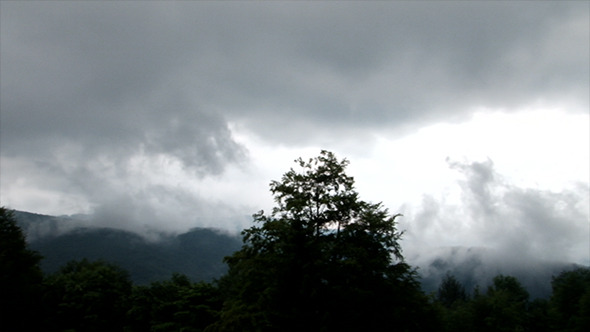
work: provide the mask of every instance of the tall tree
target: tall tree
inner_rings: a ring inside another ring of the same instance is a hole
[[[277,204],[269,216],[261,211],[253,216],[257,225],[243,231],[243,248],[225,260],[229,266],[228,273],[219,283],[227,298],[217,329],[227,331],[237,330],[262,331],[338,331],[357,330],[386,331],[424,329],[420,324],[428,320],[416,318],[417,313],[427,307],[425,296],[420,292],[415,273],[404,260],[399,242],[403,232],[397,230],[396,218],[400,215],[391,215],[381,204],[362,201],[354,188],[354,179],[346,174],[347,160],[338,160],[332,152],[322,151],[318,157],[307,160],[297,159],[298,170],[290,169],[279,181],[271,181],[270,188]]]
[[[39,317],[42,277],[42,273],[39,267],[40,255],[36,252],[28,249],[24,234],[17,224],[12,211],[0,206],[0,326],[0,330],[7,331],[25,331],[34,330],[38,320],[24,319],[32,315]]]

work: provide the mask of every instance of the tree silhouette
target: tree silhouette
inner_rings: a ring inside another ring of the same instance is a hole
[[[379,203],[375,204],[360,200],[354,188],[354,179],[346,174],[347,160],[339,161],[332,152],[322,151],[318,157],[307,160],[297,159],[298,170],[290,169],[279,181],[271,181],[270,188],[277,204],[269,217],[261,211],[253,216],[257,225],[243,231],[243,248],[226,259],[230,271],[219,283],[226,296],[226,302],[216,329],[226,331],[345,331],[352,330],[387,331],[421,329],[428,319],[418,318],[428,307],[425,296],[421,293],[415,273],[404,261],[399,243],[402,233],[397,230],[396,219],[399,215],[392,215]]]
[[[32,315],[40,317],[40,304],[42,275],[39,264],[41,257],[38,253],[28,249],[23,232],[16,223],[13,212],[0,206],[0,310],[2,317],[0,324],[0,330],[9,331],[23,331],[34,330],[40,319],[34,320],[23,318]]]
[[[462,302],[467,300],[467,295],[464,287],[457,280],[453,275],[447,274],[443,279],[441,284],[437,292],[437,297],[438,301],[446,307],[449,308],[458,302]]]

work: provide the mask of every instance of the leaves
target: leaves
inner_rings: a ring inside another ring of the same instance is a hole
[[[171,279],[163,282],[155,282],[147,286],[138,286],[134,288],[132,298],[132,306],[128,313],[129,325],[128,329],[135,331],[144,331],[148,330],[161,331],[201,331],[217,320],[221,304],[217,288],[210,284],[202,282],[198,283],[191,282],[186,275],[173,274]]]
[[[402,313],[408,311],[420,312],[416,305],[427,305],[415,278],[415,274],[404,261],[400,244],[402,233],[397,230],[396,215],[391,216],[381,203],[371,203],[360,200],[354,188],[354,179],[346,174],[347,160],[339,161],[332,152],[322,151],[318,157],[307,160],[296,159],[297,169],[290,169],[281,179],[270,183],[270,190],[277,204],[269,216],[261,211],[254,215],[256,225],[244,231],[242,249],[226,259],[230,271],[219,283],[228,296],[217,327],[230,330],[238,328],[234,324],[244,324],[244,320],[236,320],[235,317],[250,317],[249,326],[264,330],[336,330],[372,327],[375,331],[390,326],[410,326],[411,315]],[[399,317],[394,323],[386,312],[397,312]],[[408,307],[399,304],[405,301],[410,303],[416,301]],[[400,293],[404,295],[403,300],[399,300]]]
[[[128,309],[128,303],[132,285],[127,272],[115,265],[100,261],[92,262],[85,259],[79,261],[71,261],[64,266],[56,273],[48,277],[46,281],[46,303],[52,310],[49,315],[49,325],[58,330],[71,329],[86,331],[98,331],[103,330],[122,331],[125,324],[125,316]]]

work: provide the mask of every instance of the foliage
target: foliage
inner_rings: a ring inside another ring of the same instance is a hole
[[[11,331],[21,331],[35,329],[37,321],[22,318],[31,314],[39,316],[40,312],[39,302],[41,294],[42,275],[39,264],[41,257],[38,253],[28,249],[23,232],[17,225],[12,211],[0,206],[0,310],[3,317],[0,324],[0,330]]]
[[[464,287],[458,281],[453,275],[447,274],[443,279],[437,293],[437,300],[443,305],[448,308],[461,303],[467,300],[467,294]]]
[[[551,299],[551,311],[554,322],[554,329],[557,331],[586,331],[590,330],[590,268],[579,268],[571,271],[566,271],[554,278],[552,282],[553,292]]]
[[[134,288],[132,298],[132,306],[128,313],[129,322],[128,331],[202,331],[209,325],[216,321],[218,317],[218,312],[221,308],[221,302],[217,288],[210,284],[202,282],[198,283],[191,282],[186,275],[174,274],[170,280],[161,282],[155,282],[147,286],[138,286]]]
[[[527,323],[526,314],[529,295],[516,278],[509,276],[498,275],[493,280],[493,285],[489,287],[486,295],[484,299],[488,313],[486,317],[482,319],[485,324],[486,330],[491,331],[523,331]]]
[[[448,296],[441,296],[443,289],[455,289],[460,286],[451,278],[447,277],[440,286],[437,301],[437,307],[440,319],[442,331],[532,331],[536,332],[551,331],[589,331],[590,309],[588,300],[590,296],[590,268],[579,268],[572,271],[564,271],[553,279],[553,295],[549,300],[543,299],[536,299],[529,302],[529,295],[517,279],[511,276],[497,275],[485,294],[481,294],[477,288],[473,297],[464,301],[458,301],[449,306]]]
[[[230,271],[219,283],[227,298],[217,326],[219,330],[283,331],[296,330],[338,331],[359,329],[375,331],[420,329],[421,320],[415,315],[428,307],[427,299],[421,292],[414,271],[404,262],[399,243],[402,233],[397,230],[395,220],[399,215],[390,215],[382,205],[360,201],[354,187],[354,179],[345,173],[348,160],[339,161],[332,152],[322,151],[318,157],[309,160],[297,159],[298,171],[292,169],[283,175],[281,181],[271,181],[270,188],[277,204],[269,217],[261,211],[253,216],[257,225],[243,231],[243,248],[226,259]]]
[[[91,262],[85,259],[80,261],[71,261],[54,274],[48,277],[46,283],[47,287],[46,304],[52,310],[49,314],[48,324],[51,329],[60,331],[70,329],[78,331],[122,331],[125,325],[125,314],[128,309],[129,299],[132,285],[127,272],[115,265],[100,261]]]

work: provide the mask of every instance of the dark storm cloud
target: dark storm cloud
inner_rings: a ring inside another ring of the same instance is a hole
[[[182,122],[191,114],[207,114],[191,125],[198,131],[208,128],[211,137],[227,137],[222,123],[229,118],[244,121],[257,133],[276,140],[301,140],[301,128],[322,129],[329,133],[350,127],[401,126],[426,120],[452,119],[470,106],[519,106],[540,98],[578,98],[587,103],[588,72],[588,3],[582,3],[349,3],[97,3],[4,3],[2,30],[3,105],[5,121],[11,123],[6,139],[15,137],[10,128],[24,129],[28,137],[56,135],[94,140],[106,136],[115,141],[142,140],[145,133],[176,118]],[[176,98],[186,101],[181,107],[173,104]]]
[[[223,115],[203,108],[193,102],[182,83],[173,80],[179,65],[184,62],[182,53],[176,53],[178,45],[161,34],[158,24],[152,24],[155,13],[138,7],[103,5],[96,3],[83,4],[65,3],[46,4],[36,3],[15,4],[3,5],[2,48],[2,90],[3,152],[11,155],[32,154],[42,158],[65,146],[77,145],[87,153],[89,158],[102,154],[111,159],[124,159],[143,149],[148,154],[167,154],[201,173],[220,173],[225,162],[239,159],[243,153],[242,148],[232,140]]]
[[[20,54],[26,53],[29,63],[48,76],[43,78],[54,81],[45,96],[57,96],[52,89],[92,91],[81,98],[95,98],[99,104],[120,101],[162,88],[163,81],[188,80],[195,95],[222,105],[236,112],[268,112],[275,122],[287,114],[297,119],[311,117],[309,124],[319,120],[336,122],[366,118],[372,123],[383,120],[410,120],[427,115],[431,108],[449,102],[460,104],[477,101],[499,105],[527,102],[529,98],[547,94],[584,93],[579,87],[588,86],[587,43],[587,4],[562,5],[553,3],[532,4],[394,3],[298,4],[294,3],[208,4],[181,3],[173,4],[44,4],[32,3],[21,9],[6,5],[5,51],[11,53],[13,39],[22,40]],[[14,66],[14,62],[8,59],[5,68]],[[21,22],[12,25],[10,17]]]
[[[43,188],[87,198],[91,205],[106,208],[120,201],[133,200],[127,205],[139,207],[139,202],[157,200],[160,192],[171,194],[173,189],[155,184],[137,185],[132,163],[138,158],[162,158],[167,162],[177,162],[199,178],[222,174],[230,164],[245,160],[248,152],[231,136],[230,124],[234,123],[272,143],[305,145],[310,142],[319,145],[353,136],[355,140],[364,140],[363,133],[417,127],[427,122],[459,120],[467,115],[470,107],[518,107],[539,100],[575,102],[583,109],[588,108],[588,2],[473,2],[341,2],[1,2],[1,7],[1,152],[5,165],[26,165],[31,177],[12,169],[21,179],[3,179],[4,183],[22,181]],[[206,203],[205,198],[187,194],[197,207]],[[143,201],[140,192],[151,192]]]
[[[573,261],[586,264],[590,261],[588,250],[590,246],[588,218],[589,191],[586,184],[579,184],[571,188],[556,192],[538,189],[521,188],[510,183],[494,170],[494,166],[491,160],[483,162],[473,162],[469,163],[449,162],[450,167],[459,171],[464,176],[464,180],[460,181],[461,195],[461,206],[428,196],[424,198],[422,205],[414,217],[403,225],[407,230],[407,244],[412,252],[427,256],[423,250],[416,250],[421,246],[439,247],[452,246],[483,246],[497,251],[498,259],[502,259],[506,264],[521,263],[530,259],[553,261]]]
[[[235,68],[236,83],[249,78],[252,86],[248,91],[232,83],[223,86],[232,95],[240,95],[243,108],[228,104],[229,109],[254,109],[267,115],[267,123],[260,123],[255,116],[256,126],[263,127],[275,124],[266,135],[277,134],[280,128],[280,139],[285,140],[293,135],[298,141],[301,126],[330,134],[339,129],[387,127],[401,127],[425,121],[454,120],[472,106],[518,107],[543,98],[558,100],[572,96],[586,103],[588,82],[587,45],[587,6],[560,7],[555,4],[431,3],[410,4],[406,3],[347,3],[341,6],[290,6],[283,12],[273,10],[256,17],[256,24],[243,23],[240,36],[252,43],[243,49],[241,64]]]

